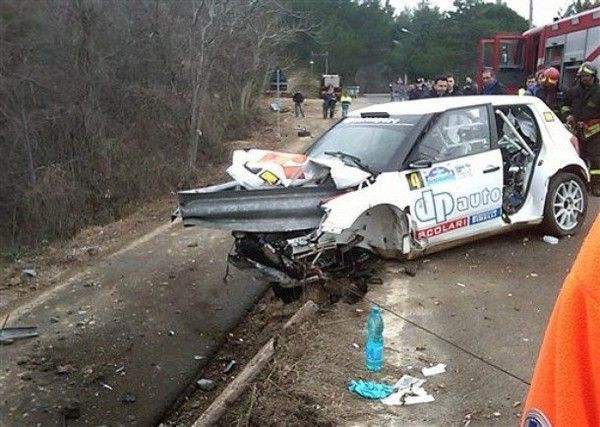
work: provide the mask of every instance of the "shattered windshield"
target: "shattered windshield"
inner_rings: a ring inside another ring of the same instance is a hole
[[[362,164],[375,171],[383,171],[394,156],[399,147],[402,145],[422,115],[404,115],[390,118],[348,118],[334,127],[324,135],[310,148],[306,154],[311,157],[321,157],[333,152],[340,152],[358,158]]]

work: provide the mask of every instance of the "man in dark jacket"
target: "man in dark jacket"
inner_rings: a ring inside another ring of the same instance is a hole
[[[477,95],[478,93],[478,89],[477,85],[472,79],[469,75],[465,79],[465,85],[464,85],[462,90],[462,94],[466,96],[473,95]]]
[[[598,80],[598,70],[590,63],[584,63],[578,70],[576,84],[566,92],[563,106],[561,110],[567,121],[576,131],[582,145],[581,154],[582,158],[590,164],[592,195],[600,197],[600,86]]]
[[[447,92],[448,88],[448,82],[446,76],[439,76],[434,79],[434,83],[432,88],[426,98],[436,98],[448,96]]]
[[[500,95],[505,94],[505,88],[495,77],[494,73],[492,69],[485,69],[482,73],[483,86],[481,90],[481,94],[486,95]]]
[[[302,106],[302,105],[304,101],[304,97],[300,91],[296,91],[293,95],[292,99],[294,103],[294,107],[295,117],[299,117],[300,113],[304,119],[305,115]]]
[[[454,78],[452,74],[449,74],[446,76],[448,88],[447,91],[447,96],[458,96],[462,95],[461,91],[455,83],[455,82]]]
[[[416,83],[415,88],[410,91],[409,94],[409,100],[419,99],[427,97],[428,92],[426,86],[425,88],[424,79],[421,77],[416,79]]]

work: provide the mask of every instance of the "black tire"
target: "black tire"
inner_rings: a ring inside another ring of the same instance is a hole
[[[302,296],[303,290],[303,286],[298,286],[287,288],[288,287],[283,287],[276,282],[272,282],[271,284],[275,296],[281,300],[284,304],[288,304],[293,302],[297,300]]]
[[[543,231],[557,237],[563,237],[569,235],[574,235],[579,232],[583,224],[586,214],[588,206],[588,197],[586,187],[581,178],[573,173],[558,172],[550,181],[544,209],[544,217],[542,225]]]

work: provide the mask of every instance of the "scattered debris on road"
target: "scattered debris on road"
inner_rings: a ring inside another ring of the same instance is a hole
[[[214,381],[204,378],[200,378],[196,383],[197,387],[201,390],[206,392],[211,391],[216,388],[216,384]]]
[[[371,399],[383,399],[391,395],[394,391],[394,387],[385,383],[381,383],[359,379],[353,379],[348,382],[347,387],[348,391],[364,398]]]
[[[37,326],[24,326],[22,327],[3,327],[0,331],[0,345],[6,345],[13,344],[17,340],[36,337],[39,335],[37,331]]]
[[[98,377],[96,380],[101,387],[102,385],[102,387],[112,391],[114,390],[112,386],[111,386],[107,383],[106,382],[104,377]]]
[[[433,402],[434,398],[424,389],[422,387],[426,380],[413,377],[409,375],[404,375],[395,383],[394,388],[395,392],[389,396],[381,400],[384,404],[392,406],[408,405]]]
[[[224,367],[223,372],[225,374],[227,374],[231,372],[237,363],[236,360],[232,360],[227,363],[228,364]]]
[[[421,373],[425,376],[431,376],[446,372],[446,365],[441,363],[438,363],[437,365],[430,367],[422,368]]]
[[[37,273],[35,269],[29,268],[28,269],[24,269],[21,271],[22,275],[27,277],[31,277],[33,278],[37,276]]]
[[[559,239],[556,237],[548,235],[544,235],[543,237],[543,241],[547,243],[552,245],[556,245],[559,243]]]

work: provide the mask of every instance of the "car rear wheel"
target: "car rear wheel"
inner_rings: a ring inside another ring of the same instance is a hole
[[[577,234],[582,226],[588,206],[588,202],[586,188],[580,177],[574,174],[561,172],[556,175],[551,179],[545,204],[543,226],[545,232],[552,234],[558,237]]]

